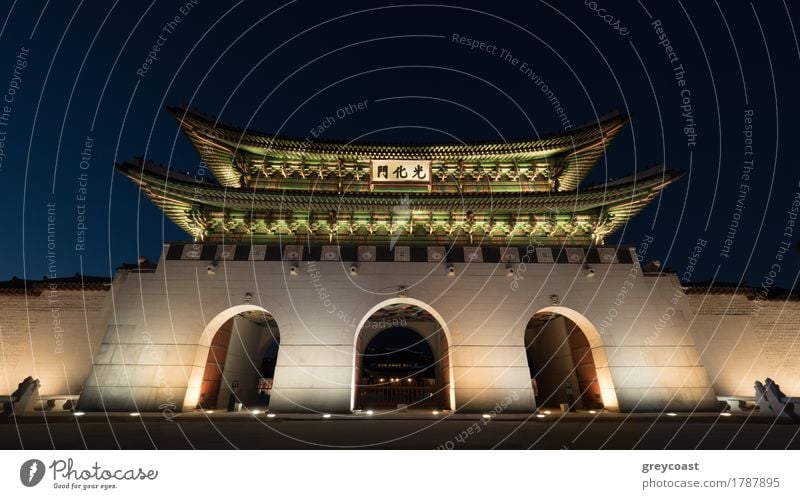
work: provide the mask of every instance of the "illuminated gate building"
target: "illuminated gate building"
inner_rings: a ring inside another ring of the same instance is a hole
[[[224,408],[234,402],[279,413],[307,412],[338,413],[384,409],[527,412],[568,403],[573,409],[624,411],[705,410],[718,407],[715,388],[751,394],[753,378],[734,390],[731,368],[697,341],[709,342],[710,321],[703,321],[675,274],[660,272],[640,261],[647,239],[632,247],[603,244],[681,174],[660,166],[596,186],[584,187],[582,181],[629,119],[616,113],[556,136],[521,141],[415,145],[323,142],[266,135],[224,125],[192,109],[170,108],[215,180],[196,177],[139,160],[115,166],[190,237],[185,241],[165,244],[157,265],[116,273],[111,306],[91,348],[94,354],[70,390],[80,391],[79,410],[148,411]],[[711,375],[704,362],[715,364]]]

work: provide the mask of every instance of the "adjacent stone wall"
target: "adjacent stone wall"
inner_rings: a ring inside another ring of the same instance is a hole
[[[94,286],[84,291],[73,286],[45,285],[28,292],[0,293],[0,394],[10,394],[27,375],[41,380],[40,395],[79,395],[96,355],[111,312],[110,286]]]
[[[754,381],[769,377],[775,380],[788,395],[800,397],[800,302],[796,299],[774,298],[761,301],[755,300],[749,290],[731,291],[723,293],[698,289],[685,296],[695,318],[690,328],[696,340],[699,352],[714,387],[719,395],[745,395],[754,396]]]

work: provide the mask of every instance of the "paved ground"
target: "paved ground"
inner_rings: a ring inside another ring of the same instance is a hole
[[[621,415],[617,414],[553,414],[541,419],[524,415],[503,415],[487,421],[479,414],[432,415],[426,412],[385,415],[360,416],[282,415],[269,419],[263,414],[181,414],[168,421],[161,413],[130,416],[126,414],[88,414],[81,416],[50,413],[43,416],[12,418],[0,422],[0,448],[7,449],[154,449],[306,449],[310,448],[479,449],[600,449],[724,449],[800,449],[800,425],[750,416],[721,417],[717,414],[679,415],[673,417],[654,414]]]

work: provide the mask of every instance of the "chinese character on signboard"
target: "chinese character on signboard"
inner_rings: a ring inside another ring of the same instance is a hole
[[[426,184],[430,182],[430,178],[431,162],[427,160],[422,161],[418,160],[372,160],[371,165],[372,173],[371,178],[373,183],[381,182],[404,183],[422,183]]]

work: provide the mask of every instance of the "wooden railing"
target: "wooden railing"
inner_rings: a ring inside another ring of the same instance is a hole
[[[415,407],[439,407],[445,398],[446,389],[438,385],[404,385],[400,383],[386,383],[388,384],[359,385],[357,395],[357,401],[360,406],[364,407],[369,406],[406,404]]]

